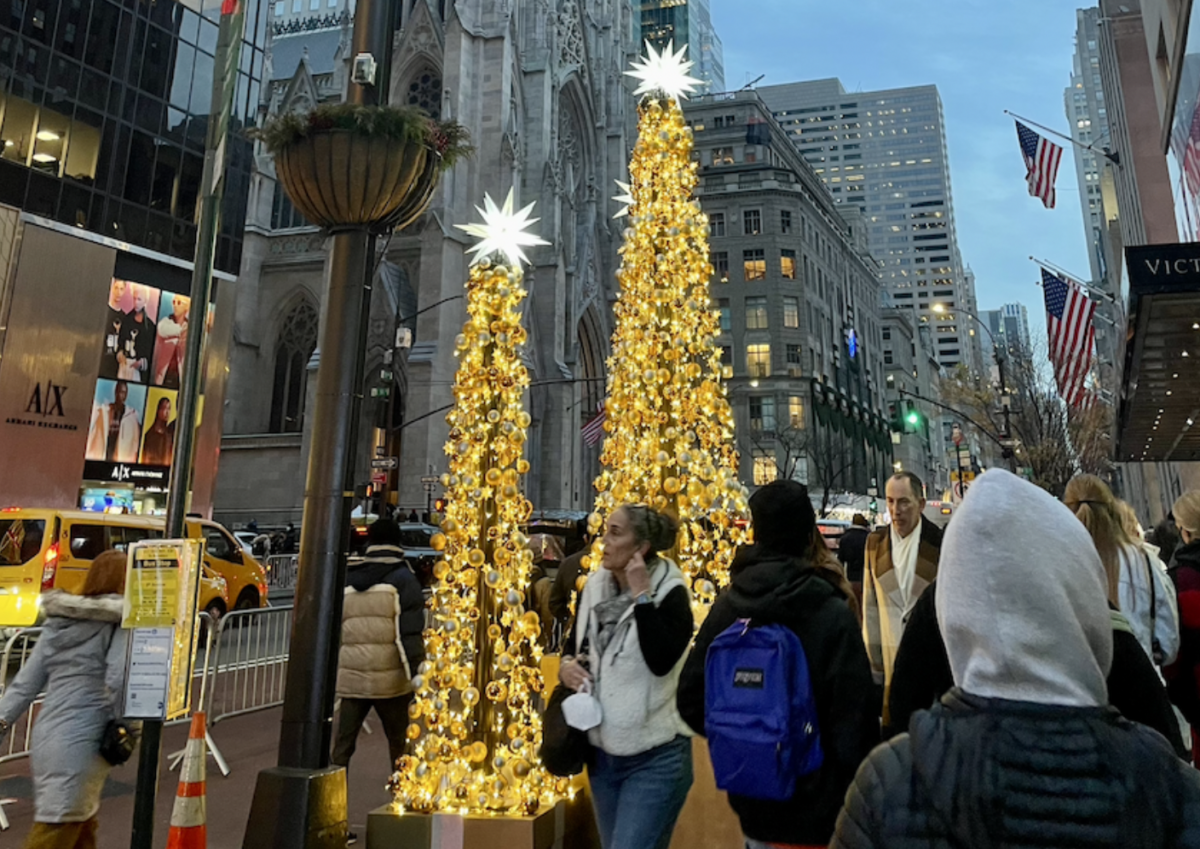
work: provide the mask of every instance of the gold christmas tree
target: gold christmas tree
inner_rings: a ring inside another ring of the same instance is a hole
[[[726,583],[735,548],[745,541],[746,491],[738,479],[732,412],[722,384],[718,317],[711,304],[708,221],[692,194],[696,181],[696,164],[690,160],[694,141],[679,102],[698,82],[687,75],[691,64],[669,46],[660,54],[647,44],[648,56],[629,73],[640,80],[639,135],[630,166],[631,185],[619,184],[629,221],[621,251],[620,286],[609,371],[604,444],[596,512],[591,518],[592,529],[598,532],[604,517],[623,503],[645,503],[680,517],[681,531],[675,557],[691,581],[694,598],[703,605],[712,601],[717,586]]]
[[[390,787],[404,810],[426,812],[531,814],[556,802],[567,790],[567,783],[547,774],[535,756],[541,741],[541,719],[534,702],[545,688],[540,667],[540,617],[524,605],[533,556],[520,529],[533,510],[521,487],[530,466],[523,456],[529,417],[522,400],[530,379],[520,356],[527,337],[520,320],[524,296],[521,246],[546,243],[526,231],[532,205],[514,213],[511,192],[502,208],[486,197],[482,224],[461,227],[479,238],[467,288],[468,321],[455,343],[459,363],[454,390],[455,408],[447,415],[449,471],[443,478],[448,501],[442,528],[443,557],[435,566],[436,587],[432,601],[433,625],[425,634],[427,659],[413,680],[416,696],[410,710],[411,754],[401,757]]]

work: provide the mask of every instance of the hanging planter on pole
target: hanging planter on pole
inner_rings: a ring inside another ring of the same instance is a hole
[[[294,207],[311,223],[332,231],[352,229],[386,230],[406,226],[425,210],[433,195],[441,173],[470,150],[465,129],[455,122],[436,122],[412,107],[368,106],[349,104],[321,105],[306,113],[290,113],[278,116],[253,133],[274,154],[277,175]]]

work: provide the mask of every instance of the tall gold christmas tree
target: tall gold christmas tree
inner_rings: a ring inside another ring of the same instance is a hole
[[[690,160],[694,141],[679,102],[699,81],[687,76],[692,63],[683,58],[687,48],[659,53],[647,43],[648,56],[628,73],[640,80],[639,135],[630,166],[631,185],[621,184],[629,218],[618,275],[620,287],[609,372],[602,471],[597,480],[597,511],[590,520],[597,532],[604,517],[623,503],[646,503],[681,519],[681,532],[675,556],[691,583],[696,601],[710,603],[718,585],[725,584],[735,548],[745,541],[746,491],[738,479],[732,412],[722,384],[718,317],[711,303],[709,284],[712,274],[707,237],[708,219],[692,195],[696,180],[696,164]]]
[[[520,357],[527,335],[520,322],[524,296],[521,246],[546,243],[526,231],[533,204],[514,214],[512,192],[501,209],[486,197],[482,224],[461,226],[479,239],[467,286],[468,321],[455,343],[459,363],[454,390],[455,406],[446,418],[451,428],[445,449],[450,469],[443,479],[447,497],[443,557],[434,567],[433,625],[426,633],[427,660],[413,680],[416,696],[410,710],[411,754],[401,758],[390,785],[401,808],[418,812],[531,814],[556,802],[567,790],[566,783],[546,773],[535,756],[541,741],[541,719],[534,702],[543,691],[538,613],[524,607],[533,554],[520,528],[533,511],[522,490],[522,477],[530,468],[523,456],[529,417],[522,400],[530,379]]]

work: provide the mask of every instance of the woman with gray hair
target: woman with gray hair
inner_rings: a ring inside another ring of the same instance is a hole
[[[591,575],[580,595],[576,625],[564,645],[574,656],[564,656],[559,672],[562,683],[578,692],[590,692],[599,702],[601,719],[588,733],[593,749],[588,771],[603,849],[666,849],[693,779],[690,733],[676,709],[676,689],[694,625],[687,583],[678,565],[658,553],[674,547],[679,526],[674,519],[642,505],[624,505],[609,516],[603,540],[602,568]]]

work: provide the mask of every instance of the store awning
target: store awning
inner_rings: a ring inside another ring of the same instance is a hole
[[[1123,386],[1117,416],[1117,460],[1123,462],[1200,461],[1200,427],[1194,427],[1200,418],[1200,243],[1127,247],[1126,258],[1129,286],[1129,314]]]

